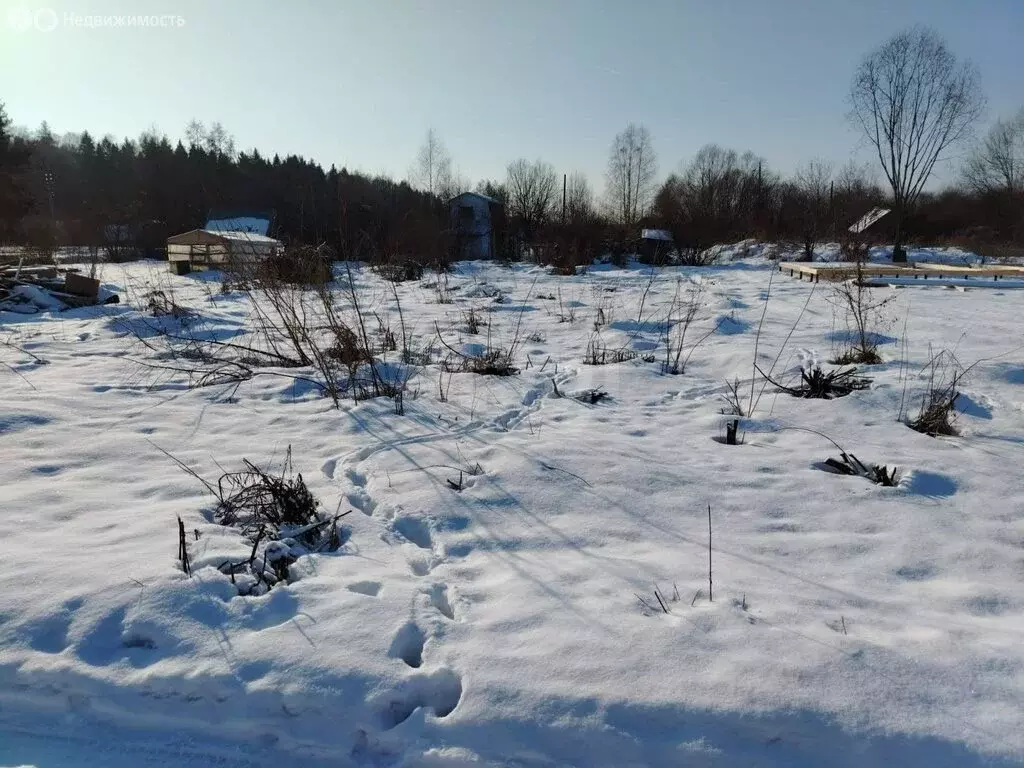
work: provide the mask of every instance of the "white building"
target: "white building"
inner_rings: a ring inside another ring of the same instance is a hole
[[[184,274],[194,269],[204,269],[232,264],[237,265],[249,264],[276,255],[283,247],[280,241],[260,234],[232,231],[212,231],[204,229],[197,229],[167,238],[167,254],[171,271],[180,274]]]

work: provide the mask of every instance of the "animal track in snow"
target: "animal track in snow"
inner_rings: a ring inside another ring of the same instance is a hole
[[[322,473],[329,479],[334,479],[338,459],[334,458],[326,461],[321,468]]]
[[[426,636],[422,629],[413,621],[409,621],[400,628],[395,635],[388,653],[390,658],[399,658],[412,668],[419,668],[423,663],[423,652]]]

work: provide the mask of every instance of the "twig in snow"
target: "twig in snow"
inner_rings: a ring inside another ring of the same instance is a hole
[[[709,592],[709,602],[713,602],[712,577],[712,530],[711,507],[709,503],[708,508],[708,529],[709,533],[708,546],[708,570]]]

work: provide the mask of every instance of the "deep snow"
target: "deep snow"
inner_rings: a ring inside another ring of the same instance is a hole
[[[438,304],[426,280],[397,286],[405,315],[421,347],[433,337],[436,319],[450,345],[505,342],[521,321],[520,375],[504,378],[454,374],[447,402],[439,401],[437,364],[419,371],[401,417],[385,399],[333,407],[308,386],[280,378],[257,378],[229,394],[142,369],[147,353],[125,330],[146,314],[126,304],[35,315],[0,314],[0,336],[47,362],[2,346],[4,397],[0,417],[0,538],[0,765],[582,765],[1016,765],[1024,755],[1024,521],[1024,292],[1005,289],[879,288],[895,296],[880,334],[884,364],[865,368],[872,388],[835,401],[799,400],[766,389],[738,447],[722,443],[725,382],[737,376],[748,391],[756,333],[772,281],[757,357],[769,367],[807,303],[774,373],[830,356],[846,331],[824,284],[800,283],[748,258],[720,267],[658,271],[603,267],[569,279],[534,267],[461,264],[449,279],[453,304]],[[275,467],[290,444],[297,469],[328,508],[351,508],[342,550],[299,560],[294,582],[260,597],[242,597],[213,566],[248,549],[238,534],[206,521],[210,499],[160,448],[211,477],[248,459]],[[921,364],[943,347],[974,367],[959,402],[961,437],[933,439],[896,421],[909,357],[908,401],[916,402]],[[143,283],[161,284],[202,310],[202,329],[226,337],[244,332],[249,312],[242,293],[219,295],[215,275],[175,277],[158,264],[104,265],[103,281],[137,299]],[[662,329],[678,278],[705,289],[692,340],[717,326],[680,376],[662,375]],[[839,453],[826,439],[788,426],[820,430],[864,460],[902,467],[898,489],[824,472],[819,463]],[[600,307],[602,343],[657,356],[604,366],[582,365]],[[188,580],[175,564],[177,515],[201,535],[191,546],[195,576]],[[368,270],[356,271],[368,310],[395,313],[384,283]],[[478,337],[465,333],[462,311],[480,307],[491,324]],[[714,603],[707,600],[707,505],[713,519]],[[642,610],[636,594],[653,603],[656,583],[669,600],[670,614]],[[597,386],[609,396],[593,405],[573,397]]]

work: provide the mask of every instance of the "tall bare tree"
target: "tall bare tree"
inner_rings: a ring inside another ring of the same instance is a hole
[[[508,213],[521,222],[527,240],[532,240],[538,230],[548,219],[554,209],[556,198],[557,181],[555,172],[551,164],[538,160],[531,162],[525,159],[519,159],[509,164],[507,172]]]
[[[1007,120],[997,120],[984,139],[968,159],[964,171],[965,180],[978,193],[1005,192],[1011,197],[1024,191],[1024,107],[1015,116]]]
[[[431,127],[427,132],[424,142],[419,151],[415,162],[410,172],[410,179],[415,187],[433,196],[442,197],[450,196],[454,185],[454,177],[451,158],[444,144],[435,131]]]
[[[894,261],[905,261],[903,222],[907,211],[915,204],[937,163],[948,149],[968,137],[985,104],[976,70],[968,63],[960,63],[934,31],[923,27],[914,27],[895,36],[864,59],[856,71],[850,93],[851,108],[850,118],[874,148],[893,195],[895,234],[893,257]]]
[[[206,135],[206,129],[202,122],[192,118],[185,127],[185,139],[189,147],[197,147],[202,146]]]
[[[565,213],[567,222],[582,223],[589,221],[594,216],[594,195],[586,176],[578,171],[568,175],[566,190]]]
[[[655,194],[656,160],[649,131],[645,126],[632,123],[616,136],[610,149],[606,182],[606,201],[613,215],[627,230],[631,229],[648,210]]]
[[[821,160],[812,160],[798,169],[794,179],[797,205],[796,217],[805,261],[813,261],[814,247],[828,228],[829,222],[832,175],[832,166]]]

